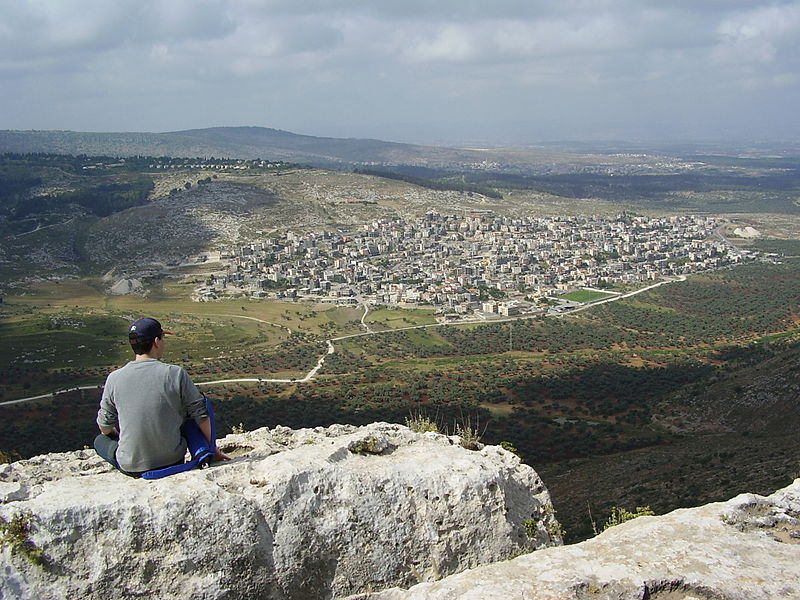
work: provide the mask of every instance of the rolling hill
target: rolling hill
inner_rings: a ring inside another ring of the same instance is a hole
[[[136,132],[79,132],[64,130],[0,130],[0,152],[23,153],[39,152],[61,154],[101,156],[156,156],[282,160],[327,168],[345,166],[402,166],[425,170],[441,170],[465,173],[500,172],[519,175],[597,172],[618,174],[636,172],[668,174],[696,168],[692,156],[697,149],[687,147],[685,153],[676,148],[660,150],[656,146],[650,153],[634,155],[636,165],[632,167],[631,156],[616,150],[628,146],[611,144],[596,146],[596,151],[586,147],[562,150],[557,145],[541,145],[518,148],[465,148],[417,145],[369,139],[320,137],[300,134],[272,128],[242,126],[238,127],[218,127],[158,133]],[[676,160],[674,156],[689,156]]]
[[[281,130],[258,127],[216,127],[212,128],[160,133],[100,133],[65,131],[0,131],[0,152],[28,153],[33,152],[119,156],[147,155],[152,156],[240,158],[245,159],[263,158],[298,162],[326,166],[341,164],[399,164],[404,163],[439,164],[470,160],[484,160],[483,152],[428,147],[366,139],[344,139],[301,135]]]

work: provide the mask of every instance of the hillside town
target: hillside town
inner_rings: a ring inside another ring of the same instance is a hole
[[[195,293],[194,300],[205,301],[233,295],[295,299],[304,298],[341,304],[365,303],[401,306],[430,305],[443,314],[522,314],[557,301],[558,295],[578,289],[611,287],[617,284],[633,284],[717,268],[756,258],[754,254],[739,249],[714,233],[722,223],[709,216],[678,216],[654,218],[623,214],[613,218],[575,216],[512,218],[487,212],[450,215],[431,212],[415,223],[396,218],[376,220],[352,231],[331,230],[315,232],[288,231],[221,253],[227,268],[211,275]]]

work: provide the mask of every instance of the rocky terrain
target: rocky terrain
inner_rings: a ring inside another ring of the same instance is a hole
[[[357,595],[350,600],[448,600],[452,599],[475,600],[751,600],[800,597],[800,482],[799,478],[792,485],[767,497],[744,493],[727,502],[680,510],[660,517],[640,517],[609,529],[597,537],[575,545],[547,549],[508,561],[474,569],[436,582],[422,583],[407,590],[395,589],[377,593]]]
[[[240,227],[256,212],[268,211],[279,202],[276,198],[258,189],[225,182],[213,184],[157,198],[149,204],[112,215],[92,225],[86,233],[85,251],[92,261],[105,267],[159,269],[170,263],[179,263],[188,256],[208,249],[218,239],[232,244],[238,240]]]
[[[458,438],[435,433],[417,434],[403,426],[377,423],[364,427],[344,426],[299,430],[280,428],[227,436],[219,446],[235,458],[231,462],[154,481],[130,479],[113,470],[90,450],[48,455],[0,466],[0,563],[0,597],[39,600],[62,598],[290,598],[294,600],[330,598],[432,580],[561,542],[547,489],[533,470],[500,446],[469,450],[460,447]]]
[[[0,467],[0,596],[19,599],[82,598],[331,598],[349,596],[350,600],[461,599],[563,600],[751,600],[800,597],[800,479],[768,496],[742,494],[729,501],[628,521],[580,544],[562,547],[548,492],[536,473],[503,448],[488,446],[472,451],[461,448],[458,437],[433,433],[417,434],[402,426],[378,423],[363,427],[345,426],[298,430],[280,427],[227,436],[220,446],[235,457],[232,462],[155,481],[129,479],[109,468],[90,450],[40,456]]]

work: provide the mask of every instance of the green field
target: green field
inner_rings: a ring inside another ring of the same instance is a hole
[[[559,298],[575,302],[584,303],[590,302],[614,296],[615,294],[608,293],[590,290],[579,290],[559,296]]]
[[[380,308],[369,312],[365,320],[370,325],[374,324],[383,325],[392,329],[398,328],[432,324],[436,323],[433,310],[425,309]]]

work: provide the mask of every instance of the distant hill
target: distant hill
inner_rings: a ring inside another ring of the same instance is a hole
[[[716,146],[698,146],[674,147],[660,143],[635,145],[618,142],[603,144],[541,144],[525,147],[460,148],[409,144],[370,139],[319,137],[270,128],[241,126],[237,127],[219,127],[159,133],[133,132],[81,132],[62,130],[0,130],[0,152],[26,153],[39,152],[57,154],[100,156],[155,156],[278,160],[326,168],[355,166],[361,168],[389,167],[407,176],[435,178],[445,173],[486,175],[491,174],[548,176],[566,174],[613,176],[695,175],[700,165],[723,174],[741,175],[741,169],[785,169],[790,176],[798,170],[797,148],[778,147],[777,154],[766,158],[764,148],[749,148],[740,156],[730,157],[731,150]],[[726,156],[697,155],[699,151],[722,153]],[[509,181],[515,187],[530,182]],[[625,154],[622,150],[637,150],[635,155]],[[606,189],[606,181],[599,188]]]
[[[0,130],[0,152],[38,152],[117,156],[147,155],[152,156],[239,158],[248,159],[260,158],[305,163],[324,166],[338,164],[440,164],[463,160],[484,160],[485,154],[476,151],[429,147],[367,139],[344,139],[301,135],[281,130],[258,127],[217,127],[213,128],[161,133],[99,133],[64,131],[20,131]]]

